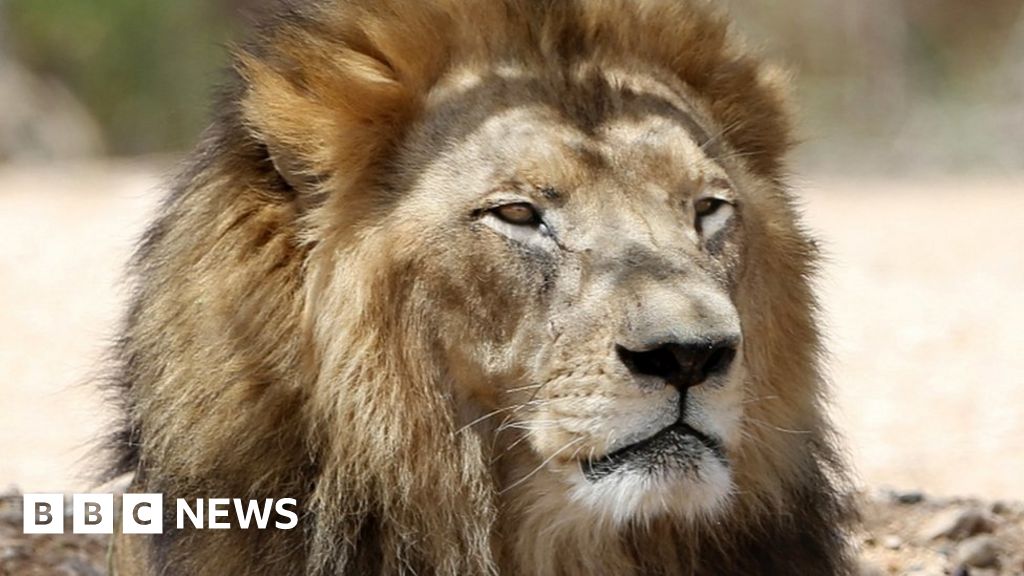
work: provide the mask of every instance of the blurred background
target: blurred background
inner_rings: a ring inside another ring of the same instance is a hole
[[[896,175],[913,171],[990,174],[993,169],[1020,170],[1024,165],[1020,147],[1024,133],[1024,0],[784,0],[769,3],[752,0],[729,0],[732,11],[750,42],[796,72],[804,121],[804,136],[815,145],[804,147],[802,158],[822,169],[862,172],[858,165]],[[227,57],[226,47],[249,14],[259,10],[268,0],[188,0],[166,3],[121,0],[1,0],[0,11],[0,77],[3,81],[0,159],[13,160],[165,153],[186,150],[206,122],[210,92]]]
[[[1024,499],[1024,229],[1024,0],[730,0],[738,28],[753,45],[794,72],[803,144],[796,156],[794,183],[805,199],[808,225],[822,237],[828,258],[820,280],[836,398],[835,413],[863,485],[923,489],[941,493]],[[81,458],[107,418],[91,383],[102,370],[102,351],[113,334],[124,293],[121,270],[133,243],[161,194],[160,183],[207,123],[210,101],[231,43],[260,0],[178,0],[170,3],[129,0],[0,0],[0,484],[16,483],[26,491],[69,490],[86,486]]]

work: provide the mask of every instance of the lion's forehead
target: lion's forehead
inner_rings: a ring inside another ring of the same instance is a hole
[[[437,148],[440,140],[450,144],[432,163],[445,170],[453,162],[492,180],[519,178],[568,189],[588,187],[597,179],[612,177],[634,187],[676,191],[698,188],[702,183],[725,177],[727,173],[716,157],[721,152],[714,136],[718,132],[676,92],[651,78],[626,76],[623,72],[608,72],[609,79],[598,89],[584,83],[573,94],[552,96],[546,80],[509,67],[486,71],[457,71],[431,95],[423,138],[413,138],[414,146],[428,150]],[[587,102],[601,99],[615,102],[593,105]]]

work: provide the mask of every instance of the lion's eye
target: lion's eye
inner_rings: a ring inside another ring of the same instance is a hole
[[[734,209],[733,205],[727,200],[715,197],[704,197],[695,201],[694,206],[696,217],[696,226],[699,233],[708,239],[724,229],[733,213]]]
[[[534,206],[528,203],[522,202],[518,203],[508,204],[493,208],[492,213],[506,223],[518,226],[524,226],[537,227],[541,222],[540,215]]]
[[[705,197],[697,200],[695,204],[695,211],[698,218],[703,218],[709,216],[714,213],[727,203],[726,201],[719,198],[711,197]]]
[[[508,201],[503,204],[490,206],[475,213],[480,218],[482,223],[486,225],[496,232],[518,243],[539,246],[544,245],[553,235],[539,209],[528,201]]]

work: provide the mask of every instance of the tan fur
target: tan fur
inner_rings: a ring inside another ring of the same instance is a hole
[[[118,394],[125,420],[115,443],[119,471],[134,473],[132,492],[164,492],[170,497],[297,497],[304,514],[294,531],[190,531],[119,539],[114,560],[120,574],[610,574],[847,573],[845,481],[825,413],[811,277],[816,255],[785,188],[783,158],[791,143],[781,77],[735,46],[723,19],[694,0],[325,0],[284,9],[236,59],[237,81],[188,171],[178,181],[135,258],[137,289],[119,348]],[[678,275],[690,305],[735,309],[744,334],[740,363],[723,392],[695,392],[695,403],[711,426],[739,413],[736,435],[723,432],[732,489],[712,505],[693,496],[620,522],[566,500],[566,480],[584,455],[608,452],[616,439],[595,426],[606,414],[582,415],[603,397],[613,417],[644,415],[656,396],[624,385],[607,343],[623,338],[617,316],[632,305],[618,294],[668,307],[699,324],[698,312],[682,308],[660,276],[634,278],[612,291],[587,286],[601,264],[629,274],[638,245],[653,259],[671,253],[696,266]],[[556,261],[526,260],[470,216],[467,198],[514,184],[497,176],[514,169],[516,186],[560,186],[588,219],[565,225],[581,233]],[[739,222],[714,258],[686,243],[684,232],[649,203],[678,187],[687,199],[715,179],[729,179],[738,196]],[[535,396],[515,390],[535,384],[542,377],[545,407],[520,411]],[[531,432],[528,414],[560,423]]]

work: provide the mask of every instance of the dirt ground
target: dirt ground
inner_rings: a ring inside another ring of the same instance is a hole
[[[890,488],[928,493],[925,503],[904,504],[873,495],[868,501],[884,503],[868,512],[877,529],[862,540],[867,555],[885,574],[888,553],[916,546],[921,523],[942,511],[974,504],[989,510],[995,500],[1024,502],[1024,329],[1024,176],[1005,176],[992,180],[872,180],[809,178],[797,183],[806,201],[807,224],[823,239],[827,258],[820,284],[830,348],[836,419],[847,440],[860,483],[869,495]],[[118,286],[130,247],[159,199],[160,171],[145,162],[0,168],[0,489],[8,483],[29,492],[85,490],[90,465],[82,460],[106,418],[92,383],[103,369],[100,355],[112,335],[124,289]],[[920,546],[941,556],[948,571],[958,551],[925,541]],[[1020,517],[1006,513],[1006,525],[1020,527]],[[984,503],[949,498],[982,497]]]
[[[860,495],[864,521],[853,537],[859,565],[859,576],[907,575],[912,576],[1024,576],[1024,504],[998,501],[986,502],[973,499],[934,498],[919,492],[874,491]],[[21,525],[21,498],[16,492],[0,493],[0,576],[102,576],[107,573],[109,536],[76,534],[54,535],[23,535]],[[71,517],[65,517],[65,527],[71,524]]]

